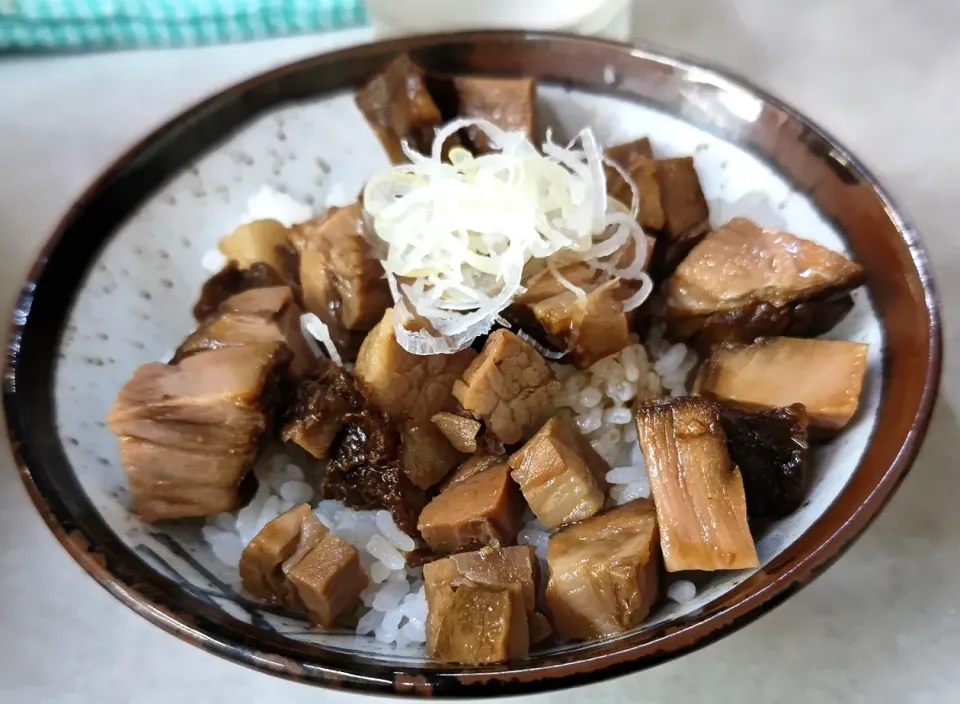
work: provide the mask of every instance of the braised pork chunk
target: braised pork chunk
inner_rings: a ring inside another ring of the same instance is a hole
[[[546,594],[554,629],[561,637],[573,639],[590,639],[624,632],[641,623],[658,597],[661,566],[656,512],[651,501],[639,499],[565,528],[550,538],[547,559],[551,574]]]
[[[107,417],[107,425],[120,440],[120,459],[127,472],[133,511],[147,522],[187,517],[204,516],[237,509],[240,483],[258,452],[262,437],[270,425],[277,378],[291,361],[286,346],[270,342],[198,352],[176,364],[149,363],[139,367],[123,387]]]
[[[538,351],[509,331],[501,329],[494,332],[489,336],[480,355],[463,371],[463,377],[453,385],[453,394],[465,409],[484,422],[493,433],[507,444],[515,443],[523,439],[550,410],[553,398],[561,386]]]
[[[752,342],[756,337],[775,335],[809,336],[822,334],[834,326],[853,304],[847,294],[863,281],[863,270],[859,265],[839,254],[817,244],[786,233],[762,229],[744,218],[737,218],[709,235],[694,248],[669,279],[666,314],[669,334],[678,340],[696,336],[703,347],[722,342]]]
[[[756,567],[759,563],[747,522],[746,503],[741,475],[730,460],[716,403],[697,397],[684,397],[679,399],[656,401],[641,407],[637,414],[638,436],[645,460],[659,525],[661,547],[667,571],[740,569]]]
[[[725,345],[717,347],[698,372],[696,387],[703,395],[736,405],[747,410],[773,409],[800,403],[805,407],[811,427],[822,437],[833,435],[849,423],[858,408],[867,366],[867,345],[855,342],[777,337],[760,340],[750,345]]]

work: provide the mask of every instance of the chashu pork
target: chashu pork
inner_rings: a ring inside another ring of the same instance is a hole
[[[362,216],[362,205],[358,202],[341,208],[330,208],[323,217],[295,226],[289,233],[290,242],[299,254],[299,274],[305,310],[318,316],[328,328],[331,336],[342,356],[353,360],[366,331],[374,327],[392,302],[384,271],[366,236]]]
[[[269,427],[278,377],[285,372],[292,356],[285,345],[277,343],[256,343],[199,352],[175,364],[148,363],[139,367],[121,390],[106,419],[107,425],[119,439],[121,464],[126,468],[133,512],[147,522],[211,515],[238,508],[240,483],[256,456],[263,437]]]
[[[639,408],[637,414],[638,438],[645,460],[659,525],[661,549],[667,571],[743,569],[759,566],[758,558],[748,524],[743,482],[739,471],[730,460],[717,404],[698,396],[655,401]]]
[[[461,379],[454,383],[452,392],[464,409],[486,423],[488,429],[506,444],[520,442],[551,411],[553,398],[559,390],[560,385],[547,363],[536,349],[506,329],[498,329],[488,337],[480,354],[464,371]]]
[[[640,624],[658,597],[661,567],[659,538],[656,513],[652,501],[639,499],[568,527],[550,538],[547,553],[550,575],[546,596],[554,629],[561,637],[572,639],[590,639],[622,633]]]
[[[426,154],[430,153],[436,128],[442,124],[441,113],[428,89],[424,73],[405,53],[394,59],[356,92],[355,100],[357,105],[375,131],[389,158],[395,164],[407,163],[407,159],[401,148],[401,140],[407,140],[412,148]]]
[[[207,350],[258,343],[284,343],[291,350],[293,357],[290,368],[295,376],[301,376],[314,366],[315,358],[304,339],[300,325],[301,310],[294,300],[293,290],[286,285],[264,288],[255,288],[238,293],[225,300],[220,306],[217,313],[209,318],[179,346],[173,359],[175,363],[191,355]]]
[[[749,345],[728,344],[715,347],[698,372],[695,387],[700,394],[749,410],[758,410],[778,408],[798,403],[806,408],[812,434],[821,439],[835,434],[848,424],[857,411],[867,368],[868,344],[846,341],[776,337],[759,340]]]
[[[863,282],[863,269],[855,262],[818,244],[787,233],[764,229],[743,218],[737,218],[709,235],[691,251],[669,279],[666,310],[667,334],[674,339],[695,338],[704,349],[719,342],[751,342],[758,337],[774,335],[817,336],[830,330],[853,307],[849,292]]]

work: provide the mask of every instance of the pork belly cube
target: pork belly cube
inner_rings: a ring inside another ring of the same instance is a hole
[[[439,552],[453,552],[472,547],[490,546],[497,547],[510,544],[515,539],[523,509],[523,503],[518,488],[511,479],[507,465],[501,465],[482,472],[438,495],[425,507],[419,517],[418,528],[423,538],[432,549]]]
[[[428,489],[443,480],[449,472],[466,459],[465,454],[457,450],[431,422],[419,423],[407,421],[400,427],[401,443],[400,464],[403,471],[411,482],[421,489]]]
[[[618,279],[613,279],[588,293],[582,302],[574,292],[568,291],[534,304],[530,307],[537,321],[545,331],[565,346],[569,343],[572,330],[577,329],[577,336],[571,355],[577,367],[583,369],[588,368],[601,359],[616,353],[629,346],[629,324],[620,295],[625,298],[633,292],[623,292],[624,287]]]
[[[435,129],[443,123],[441,113],[427,87],[424,72],[404,53],[392,60],[383,71],[377,74],[356,92],[355,102],[376,133],[388,156],[394,164],[406,163],[407,159],[401,148],[401,141],[406,139],[415,150],[429,154],[432,146]]]
[[[453,78],[459,104],[459,116],[487,119],[501,129],[508,132],[522,131],[529,140],[534,141],[535,114],[535,80],[531,78],[514,78],[459,76]],[[467,137],[477,153],[489,152],[492,146],[484,133],[474,127],[466,129]]]
[[[771,409],[801,403],[806,409],[811,429],[818,431],[821,437],[835,434],[848,424],[857,411],[867,367],[868,344],[845,341],[777,337],[760,340],[750,345],[718,345],[698,373],[696,387],[702,395],[733,404],[747,410]]]
[[[514,546],[498,548],[485,547],[473,552],[459,553],[424,565],[424,580],[428,601],[438,587],[446,585],[458,586],[469,584],[495,589],[516,589],[521,593],[526,610],[531,613],[536,609],[537,588],[539,583],[540,569],[534,548],[530,546]]]
[[[448,585],[439,586],[428,600],[427,655],[436,661],[469,664],[491,664],[525,657],[529,650],[529,628],[527,614],[522,598],[517,591],[509,589],[495,589],[466,584],[456,587]]]
[[[481,587],[493,590],[513,590],[521,594],[527,612],[531,643],[538,642],[548,637],[552,631],[544,616],[536,611],[540,574],[540,567],[534,549],[530,546],[515,546],[504,548],[493,548],[487,547],[475,552],[461,553],[424,565],[424,580],[428,602],[435,597],[437,590],[445,586],[459,587],[464,585]]]
[[[659,527],[661,547],[667,571],[743,569],[757,567],[759,563],[747,520],[745,493],[740,471],[730,461],[717,403],[698,397],[684,397],[676,399],[655,401],[638,409],[637,420],[639,442],[645,459]]]
[[[244,589],[258,599],[272,603],[283,603],[287,597],[287,582],[282,569],[283,563],[292,556],[301,542],[311,546],[319,541],[325,530],[307,503],[294,507],[267,523],[243,550],[239,563],[239,572]]]
[[[482,430],[482,424],[474,419],[448,412],[442,412],[432,416],[431,421],[438,430],[454,448],[463,453],[472,453],[477,451],[478,447],[477,439]]]
[[[373,401],[397,422],[408,420],[423,422],[453,404],[451,389],[477,355],[470,348],[453,354],[415,355],[404,350],[395,338],[393,310],[388,309],[382,319],[364,340],[357,358],[355,374],[368,390]]]
[[[277,379],[290,363],[290,352],[284,344],[270,343],[215,349],[194,354],[176,364],[151,363],[140,366],[121,390],[106,419],[108,428],[120,439],[120,459],[127,472],[133,512],[147,522],[211,515],[238,508],[240,483],[258,452],[261,438],[270,425],[271,404]]]
[[[658,274],[663,275],[671,273],[677,265],[710,230],[709,212],[692,156],[657,160],[655,175],[658,182],[665,221],[662,236],[658,238]]]
[[[669,279],[666,315],[669,336],[675,339],[685,339],[695,336],[704,349],[721,342],[751,342],[758,337],[783,334],[800,337],[821,335],[831,329],[853,306],[849,292],[863,282],[863,268],[842,255],[813,242],[788,233],[764,229],[743,218],[736,218],[704,238],[679,265]]]
[[[660,185],[656,177],[657,168],[648,138],[643,138],[630,142],[611,147],[606,150],[606,155],[624,169],[633,180],[639,192],[639,221],[644,229],[656,231],[662,230],[667,222],[661,201]],[[611,167],[607,166],[606,171],[609,195],[630,208],[633,194],[629,186],[619,173]]]
[[[525,500],[538,519],[546,526],[553,528],[588,518],[601,509],[604,503],[607,484],[604,478],[610,467],[580,434],[567,416],[556,416],[547,422],[520,450],[510,457],[509,466],[513,469],[512,478],[519,484]]]
[[[484,452],[479,452],[472,455],[467,459],[444,479],[440,486],[441,491],[445,491],[469,479],[475,475],[487,470],[497,465],[505,463],[507,458],[503,456]]]
[[[579,640],[597,638],[625,632],[642,623],[658,596],[660,576],[660,550],[656,514],[652,501],[639,499],[568,527],[551,537],[548,544],[547,558],[550,574],[546,595],[554,629],[561,637]]]
[[[283,572],[294,594],[292,598],[302,604],[311,624],[324,628],[333,628],[342,617],[348,617],[359,604],[361,592],[368,586],[368,578],[361,565],[358,552],[354,547],[327,531],[321,524],[322,536],[311,548],[295,552],[283,565]]]
[[[553,398],[560,388],[560,384],[538,351],[509,331],[500,328],[489,336],[480,355],[466,368],[461,379],[453,385],[453,394],[465,409],[484,422],[495,435],[508,445],[518,442],[551,410]]]

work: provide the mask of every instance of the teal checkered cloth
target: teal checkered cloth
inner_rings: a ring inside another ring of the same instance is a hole
[[[0,0],[0,51],[46,51],[185,46],[239,41],[360,26],[367,21],[361,0]]]

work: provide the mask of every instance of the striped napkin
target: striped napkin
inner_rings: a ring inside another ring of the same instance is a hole
[[[363,25],[367,20],[361,0],[0,0],[0,51],[46,51],[169,47],[231,42],[337,29]]]

